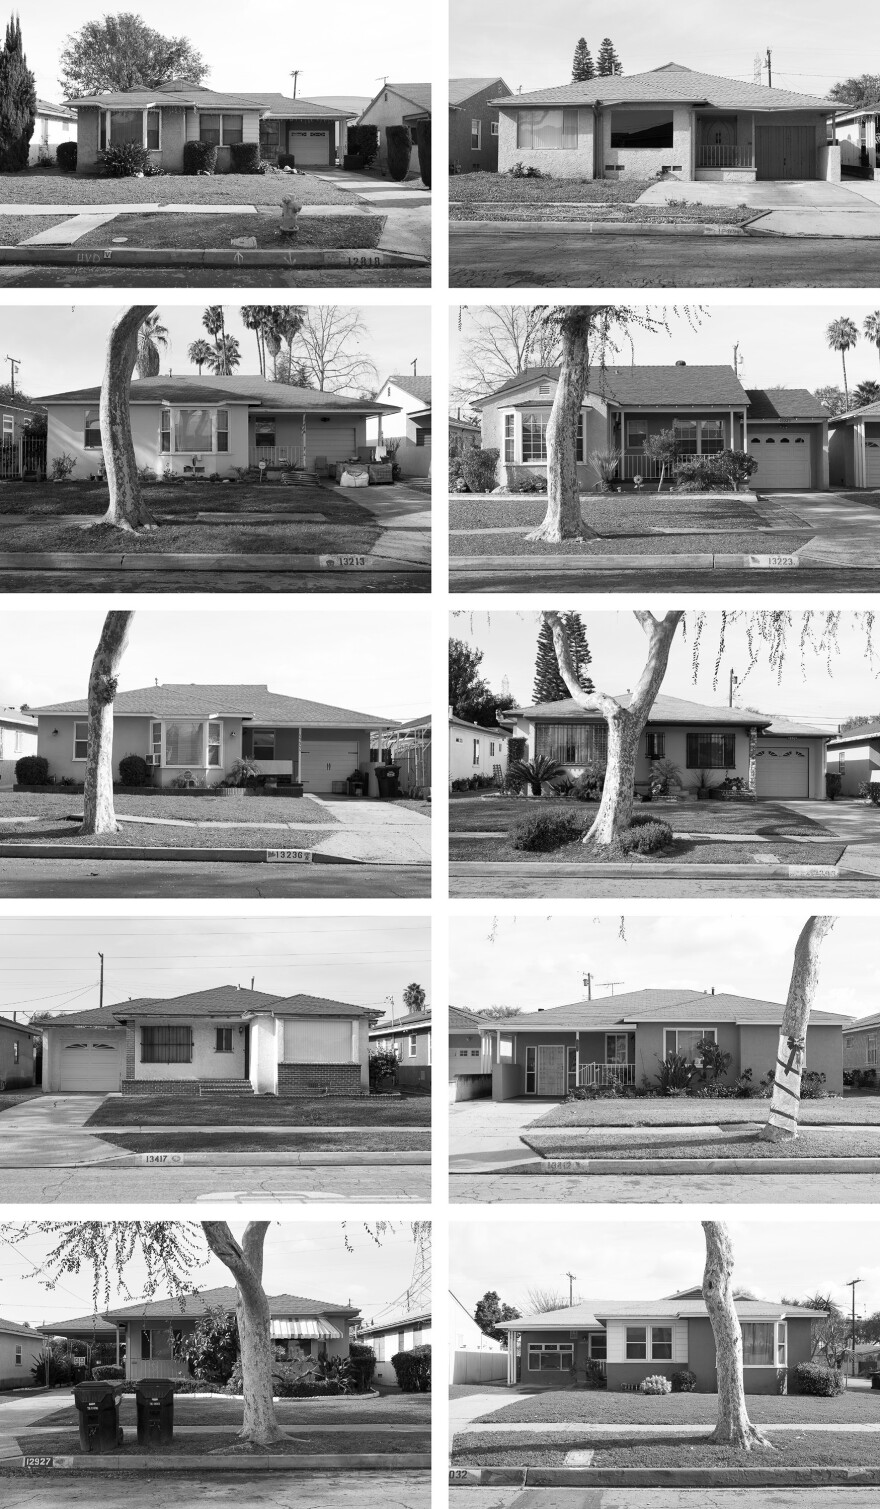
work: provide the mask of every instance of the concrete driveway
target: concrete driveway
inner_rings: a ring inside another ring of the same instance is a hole
[[[531,1097],[499,1102],[483,1099],[453,1104],[449,1106],[449,1128],[450,1171],[461,1174],[475,1173],[491,1168],[502,1172],[512,1166],[541,1161],[520,1140],[520,1133],[559,1100]]]
[[[0,1394],[0,1461],[22,1455],[14,1434],[30,1424],[39,1424],[42,1418],[73,1403],[73,1388],[61,1388],[37,1394]]]
[[[880,808],[856,799],[839,799],[833,802],[779,801],[778,805],[821,824],[824,829],[846,842],[847,846],[839,861],[839,867],[863,874],[880,876]]]
[[[874,189],[876,185],[848,180],[840,184],[817,181],[779,181],[736,184],[705,181],[684,182],[666,181],[651,185],[640,197],[639,204],[667,204],[675,200],[726,208],[735,208],[746,204],[758,217],[749,225],[752,233],[791,236],[850,238],[862,239],[880,237],[880,194],[859,192],[864,188]]]
[[[102,1094],[46,1094],[9,1109],[0,1116],[0,1168],[54,1167],[76,1161],[84,1164],[111,1160],[121,1155],[117,1148],[84,1130],[85,1123],[106,1097]]]
[[[796,550],[801,566],[870,568],[880,564],[880,491],[780,491],[768,492],[761,490],[758,499],[764,520],[772,523],[778,506],[800,518],[806,526],[814,531],[814,537]]]
[[[321,837],[314,843],[315,852],[369,864],[394,865],[431,864],[431,821],[429,817],[391,801],[311,797],[314,801],[331,806],[340,827],[321,830]]]

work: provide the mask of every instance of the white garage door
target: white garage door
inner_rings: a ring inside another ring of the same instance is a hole
[[[304,740],[301,749],[301,779],[305,791],[323,794],[332,792],[332,782],[346,780],[358,767],[359,756],[357,746],[343,740],[332,742]]]
[[[791,745],[774,749],[758,749],[756,763],[756,788],[758,798],[806,799],[809,795],[809,753],[808,746]]]
[[[329,164],[329,131],[325,129],[289,130],[288,151],[293,155],[295,167],[321,166],[326,168]]]
[[[765,489],[808,488],[812,486],[812,475],[810,433],[807,429],[772,429],[763,427],[750,436],[750,454],[758,463],[758,468],[750,480],[750,486]]]
[[[870,488],[880,488],[880,435],[866,434],[866,486]]]
[[[63,1045],[60,1051],[59,1089],[63,1091],[119,1091],[124,1067],[124,1053],[122,1045],[109,1043],[105,1040],[82,1037]]]
[[[356,432],[353,426],[335,424],[331,422],[325,425],[313,420],[308,424],[309,447],[314,456],[324,456],[328,462],[348,461],[357,455]]]

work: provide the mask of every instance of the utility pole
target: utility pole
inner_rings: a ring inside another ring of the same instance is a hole
[[[413,370],[413,376],[415,377],[417,374],[417,359],[413,359],[410,364]]]
[[[739,353],[739,343],[735,342],[733,349],[734,358],[733,363],[735,376],[739,377],[739,364],[740,360]]]
[[[297,95],[297,86],[298,78],[302,70],[296,69],[291,71],[290,75],[293,79],[294,83],[293,92],[293,98],[296,99]]]
[[[583,984],[587,990],[587,997],[588,1001],[592,1001],[592,976],[591,972],[586,972],[583,976]]]
[[[852,1293],[851,1347],[852,1347],[852,1376],[855,1377],[856,1373],[856,1324],[855,1301],[855,1286],[862,1281],[859,1277],[856,1280],[848,1281],[846,1286],[851,1287]]]
[[[768,75],[768,87],[772,87],[772,56],[771,49],[768,47],[766,51],[766,64]]]
[[[100,974],[99,997],[99,1008],[103,1007],[104,993],[104,954],[99,952],[98,956],[100,961]]]
[[[13,400],[15,398],[16,388],[16,381],[17,369],[21,364],[20,360],[7,355],[5,359],[10,364],[11,378],[11,388]]]
[[[570,1308],[573,1304],[573,1281],[577,1276],[567,1271],[566,1271],[565,1275],[569,1280],[569,1290],[570,1288],[569,1302]]]
[[[733,709],[734,703],[734,698],[735,692],[740,682],[732,668],[729,679],[729,707]]]

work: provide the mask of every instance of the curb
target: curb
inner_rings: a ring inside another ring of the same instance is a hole
[[[88,251],[54,247],[0,247],[0,265],[21,265],[26,264],[72,266],[174,267],[291,268],[304,270],[329,268],[358,269],[430,266],[430,259],[420,254],[374,249],[317,249],[313,250],[217,249],[96,248]]]
[[[705,1175],[805,1174],[827,1176],[846,1174],[880,1174],[880,1157],[760,1159],[736,1158],[725,1159],[693,1158],[623,1160],[605,1157],[592,1159],[580,1158],[544,1158],[538,1153],[541,1163],[516,1164],[508,1171],[529,1176],[547,1176],[575,1174],[588,1175],[658,1176]]]
[[[524,874],[530,876],[544,874],[554,878],[565,877],[574,879],[627,878],[653,879],[686,878],[726,879],[757,878],[819,879],[835,881],[878,878],[865,872],[842,868],[839,864],[826,866],[803,864],[653,864],[649,867],[629,865],[622,861],[591,864],[555,864],[522,863],[515,866],[503,863],[452,861],[449,866],[450,879],[457,876],[463,877],[509,875],[511,879]]]
[[[78,847],[61,843],[40,845],[39,844],[0,844],[0,863],[4,857],[20,859],[104,860],[168,861],[262,864],[319,864],[372,867],[399,870],[420,870],[429,865],[429,861],[398,863],[352,859],[305,850],[291,850],[290,853],[308,857],[287,861],[273,857],[286,852],[282,850],[184,847],[148,847],[99,845]]]
[[[704,552],[689,554],[610,554],[583,556],[502,556],[450,557],[450,577],[494,570],[529,576],[539,571],[557,573],[563,576],[577,572],[646,568],[660,569],[708,570],[737,568],[750,569],[796,569],[801,565],[797,554],[777,553],[721,553]]]
[[[510,221],[470,219],[461,220],[451,219],[449,223],[451,233],[457,225],[469,228],[490,226],[502,233],[509,231],[545,231],[558,232],[561,227],[569,227],[586,235],[621,234],[641,236],[683,236],[691,238],[745,236],[746,232],[742,225],[708,225],[683,223],[679,225],[671,225],[664,223],[592,221],[584,220],[542,220]]]
[[[179,1473],[208,1470],[215,1473],[266,1471],[271,1472],[378,1472],[416,1470],[431,1470],[431,1453],[370,1454],[342,1453],[336,1454],[221,1457],[212,1454],[170,1455],[155,1454],[121,1457],[112,1452],[101,1455],[21,1457],[6,1460],[21,1468],[42,1471],[62,1470],[86,1473],[164,1471]]]
[[[485,1468],[449,1469],[450,1487],[608,1487],[692,1488],[697,1487],[798,1487],[809,1488],[821,1486],[880,1487],[880,1468],[660,1468],[651,1469],[531,1468]]]
[[[123,1152],[118,1158],[112,1155],[85,1160],[35,1164],[30,1166],[42,1168],[100,1168],[113,1170],[145,1167],[164,1167],[184,1165],[210,1167],[384,1167],[390,1164],[412,1166],[430,1166],[431,1152],[401,1152],[390,1149],[382,1152],[347,1153],[264,1153],[191,1153],[171,1152],[137,1153]],[[20,1163],[5,1165],[0,1161],[0,1169],[20,1169]]]
[[[309,555],[281,554],[249,556],[241,555],[126,554],[71,552],[1,552],[0,571],[48,570],[94,572],[98,570],[174,572],[178,571],[239,573],[292,571],[309,572],[332,571],[398,572],[402,570],[430,572],[430,564],[397,556],[344,554]]]

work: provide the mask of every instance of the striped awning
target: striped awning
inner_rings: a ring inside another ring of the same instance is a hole
[[[271,1318],[270,1323],[270,1334],[273,1339],[293,1338],[302,1339],[342,1339],[342,1333],[331,1324],[322,1319],[283,1319]]]

